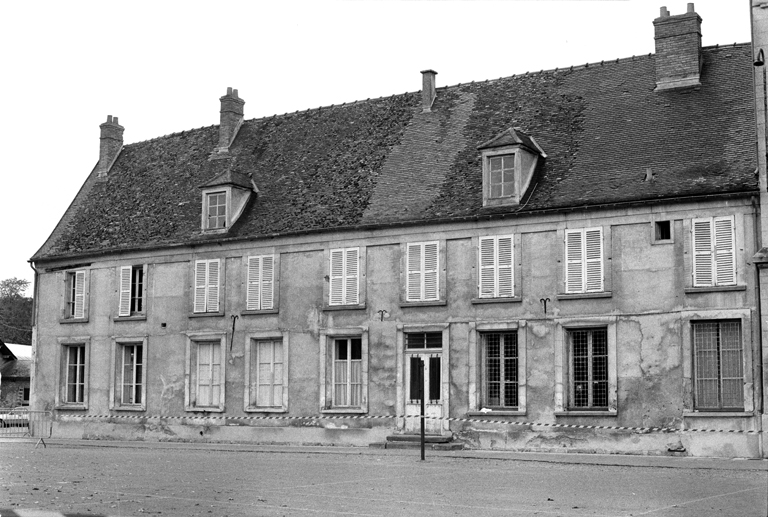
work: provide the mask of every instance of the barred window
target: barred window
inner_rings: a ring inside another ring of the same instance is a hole
[[[483,334],[483,385],[484,391],[483,406],[493,408],[517,408],[519,404],[518,399],[519,386],[518,375],[518,341],[516,332],[509,332],[505,333],[489,333]]]
[[[569,405],[571,409],[592,409],[605,410],[608,406],[608,348],[607,329],[602,328],[582,329],[568,331],[569,358],[570,362]]]
[[[695,408],[710,410],[743,410],[744,403],[743,394],[743,364],[740,325],[740,321],[715,321],[711,322],[692,322],[695,371]]]

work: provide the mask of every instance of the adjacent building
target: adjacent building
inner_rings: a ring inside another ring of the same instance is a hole
[[[244,100],[231,88],[221,99],[221,124],[126,145],[117,116],[101,125],[100,160],[49,239],[31,260],[37,271],[33,409],[53,411],[53,436],[161,440],[205,440],[366,445],[418,430],[422,395],[426,406],[428,432],[471,447],[515,449],[762,457],[764,383],[760,291],[758,276],[763,236],[764,159],[754,149],[766,131],[756,124],[763,93],[752,44],[701,47],[701,19],[690,4],[688,13],[672,15],[663,8],[655,26],[656,54],[438,88],[436,71],[422,71],[422,91],[259,119],[244,118]],[[691,428],[734,430],[727,434],[687,432]],[[623,426],[632,430],[580,429],[575,426]],[[652,427],[683,429],[678,432],[647,432]]]

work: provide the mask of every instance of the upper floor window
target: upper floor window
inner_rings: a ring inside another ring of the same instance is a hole
[[[88,285],[89,275],[88,270],[84,270],[68,271],[64,273],[64,277],[63,286],[64,290],[63,303],[61,307],[61,322],[84,322],[88,320]]]
[[[360,257],[359,248],[353,248],[335,249],[330,251],[330,286],[329,305],[355,305],[359,303]]]
[[[206,205],[205,210],[207,215],[205,228],[210,230],[215,229],[221,229],[226,228],[227,218],[227,196],[226,192],[223,191],[219,192],[205,193]]]
[[[141,265],[135,266],[121,266],[120,271],[119,303],[118,316],[124,317],[145,314],[145,302],[146,298],[145,293],[146,266]]]
[[[515,154],[507,154],[509,155],[493,156],[488,158],[490,193],[490,198],[497,198],[508,197],[514,194]]]
[[[274,308],[275,257],[272,255],[265,255],[263,256],[254,256],[248,257],[247,276],[247,281],[246,310],[251,311],[270,310]]]
[[[212,259],[210,260],[199,260],[195,261],[194,287],[194,303],[193,312],[198,313],[215,312],[219,312],[220,288],[220,267],[221,263],[220,259]]]
[[[692,220],[693,273],[693,287],[736,285],[736,273],[734,220],[733,216],[701,218]]]
[[[407,251],[406,263],[407,261],[406,301],[427,301],[438,300],[440,292],[439,287],[439,242],[408,243],[406,247]]]
[[[604,290],[603,251],[603,235],[602,228],[572,229],[565,230],[565,293],[579,293],[600,292]]]
[[[484,298],[513,297],[514,293],[513,248],[513,236],[494,236],[492,237],[480,237],[479,242],[479,297]]]

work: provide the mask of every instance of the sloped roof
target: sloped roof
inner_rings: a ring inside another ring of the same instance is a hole
[[[403,222],[418,223],[432,220],[482,216],[499,212],[514,212],[521,216],[532,211],[695,196],[756,192],[758,188],[750,45],[704,48],[700,89],[655,92],[655,56],[650,55],[566,69],[521,75],[496,80],[439,88],[430,113],[422,113],[419,92],[243,122],[227,158],[208,160],[218,141],[218,126],[206,127],[124,146],[105,183],[90,176],[62,222],[33,260],[139,247],[181,244],[207,238],[256,238],[287,233]],[[522,207],[483,208],[480,145],[514,126],[534,138],[547,155],[532,183],[532,193]],[[220,176],[242,178],[250,176],[259,188],[258,200],[248,205],[239,221],[225,236],[203,237],[200,231],[201,195],[198,187]],[[650,168],[655,179],[644,181]]]
[[[11,356],[9,360],[0,366],[0,377],[8,379],[11,378],[29,378],[32,365],[31,345],[25,345],[5,343],[0,340],[0,351],[4,355]]]

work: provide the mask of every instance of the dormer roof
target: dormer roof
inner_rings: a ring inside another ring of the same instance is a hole
[[[522,146],[529,150],[546,158],[546,154],[535,141],[532,137],[525,133],[520,127],[516,128],[508,128],[489,140],[479,145],[477,149],[480,150],[503,147]]]
[[[220,186],[233,186],[251,190],[256,190],[255,185],[250,178],[241,172],[236,172],[229,169],[214,177],[209,181],[199,186],[199,188],[204,189],[212,188]]]

